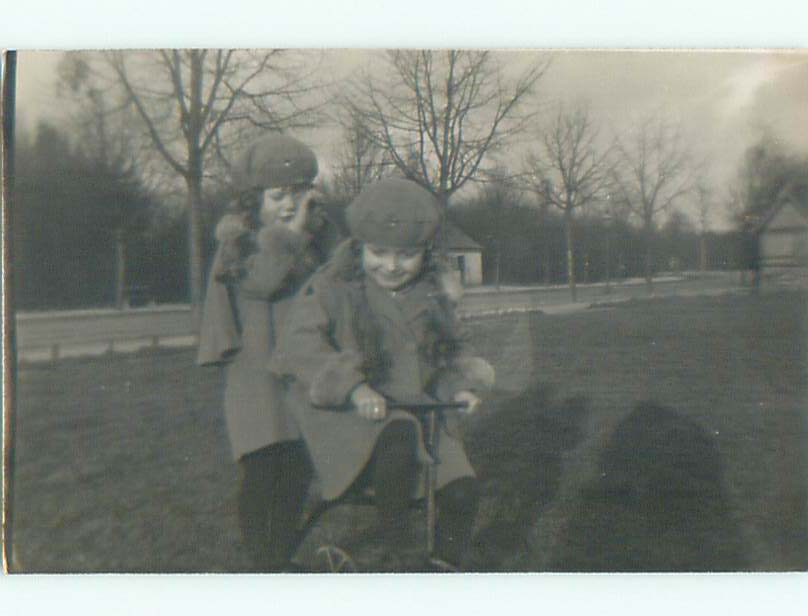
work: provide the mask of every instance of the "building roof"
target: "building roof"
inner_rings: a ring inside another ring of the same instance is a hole
[[[475,251],[482,251],[481,245],[471,238],[451,222],[447,222],[446,229],[446,249],[456,251],[470,250]]]
[[[792,206],[796,212],[808,221],[808,184],[791,184],[783,188],[772,207],[758,224],[757,229],[761,232],[765,232],[770,223],[778,218],[778,214],[787,206]]]

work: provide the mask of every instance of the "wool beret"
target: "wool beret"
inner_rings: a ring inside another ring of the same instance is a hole
[[[395,178],[388,178],[365,187],[347,208],[347,222],[352,236],[357,239],[374,244],[398,248],[404,248],[427,245],[434,237],[441,220],[440,206],[435,197],[427,190],[414,181]]]
[[[234,178],[239,189],[243,191],[310,184],[318,174],[318,164],[314,152],[307,146],[298,140],[287,135],[269,134],[250,144],[234,169]]]

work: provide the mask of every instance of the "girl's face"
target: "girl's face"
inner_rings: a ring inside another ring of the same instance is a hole
[[[262,202],[260,212],[260,219],[263,225],[268,227],[277,224],[288,225],[293,219],[304,197],[308,192],[308,188],[271,188],[264,191],[262,197]]]
[[[362,250],[362,265],[365,272],[382,288],[393,291],[402,288],[414,279],[420,272],[424,264],[425,248],[395,248],[376,245],[364,242]]]

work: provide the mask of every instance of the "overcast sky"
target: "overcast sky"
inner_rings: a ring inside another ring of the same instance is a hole
[[[808,153],[808,52],[608,52],[558,51],[553,54],[551,67],[540,83],[534,105],[559,101],[588,103],[604,134],[624,134],[636,119],[650,113],[660,113],[680,123],[692,147],[710,163],[710,173],[717,191],[724,191],[734,176],[742,152],[758,139],[764,128],[790,148]],[[40,52],[20,51],[18,59],[18,114],[21,127],[30,128],[41,118],[58,122],[62,107],[54,97],[56,67],[63,52]],[[326,51],[326,67],[330,78],[346,77],[355,69],[378,59],[380,51]],[[533,52],[502,51],[497,54],[500,61],[514,74],[536,58]],[[324,130],[307,137],[327,162],[334,147],[336,136],[334,130]],[[525,133],[523,147],[527,147],[534,136]]]

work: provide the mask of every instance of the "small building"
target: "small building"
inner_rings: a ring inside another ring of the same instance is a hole
[[[783,192],[775,205],[758,227],[760,267],[763,274],[808,267],[808,190],[791,189]]]
[[[445,232],[446,252],[459,276],[461,283],[465,286],[482,285],[482,247],[452,223],[447,223]]]

